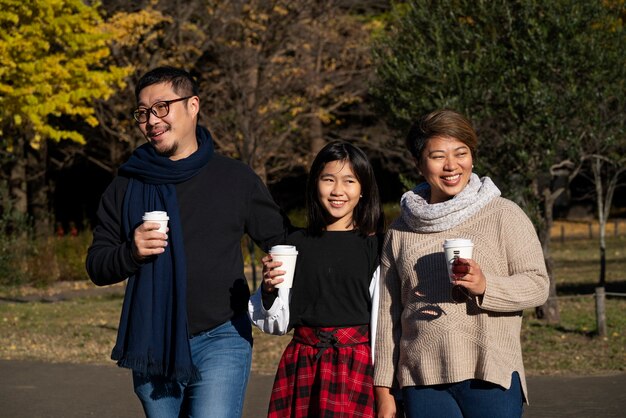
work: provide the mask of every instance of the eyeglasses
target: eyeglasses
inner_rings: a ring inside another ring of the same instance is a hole
[[[132,114],[135,120],[139,123],[143,123],[147,122],[149,117],[149,113],[151,113],[155,116],[159,118],[163,118],[169,114],[169,108],[170,104],[174,103],[191,98],[192,96],[189,96],[165,101],[160,101],[155,103],[149,108],[139,108],[134,110]]]

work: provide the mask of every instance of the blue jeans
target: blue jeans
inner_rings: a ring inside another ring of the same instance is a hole
[[[193,336],[190,341],[192,360],[202,376],[201,380],[192,384],[181,383],[157,376],[146,377],[133,373],[134,389],[142,404],[147,418],[180,418],[184,417],[203,418],[241,418],[244,398],[250,371],[252,355],[252,331],[247,315],[240,315],[230,321],[211,330]]]
[[[513,372],[511,387],[507,390],[498,385],[481,380],[473,379],[451,384],[403,387],[402,392],[406,418],[482,418],[486,417],[493,418],[504,418],[521,417],[523,408],[523,396],[518,372]]]

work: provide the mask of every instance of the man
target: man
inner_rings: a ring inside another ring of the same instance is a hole
[[[138,105],[132,116],[149,143],[138,147],[103,194],[98,211],[98,221],[86,261],[88,273],[95,285],[109,285],[129,278],[117,338],[111,357],[121,366],[133,369],[134,387],[148,417],[240,417],[251,363],[252,336],[250,323],[246,315],[249,291],[243,271],[241,240],[245,232],[266,251],[273,245],[283,242],[289,225],[261,181],[247,165],[214,153],[210,132],[197,124],[200,103],[197,84],[186,71],[170,67],[161,67],[148,72],[139,80],[135,92]],[[166,211],[169,217],[167,233],[158,232],[159,223],[141,220],[147,211]]]

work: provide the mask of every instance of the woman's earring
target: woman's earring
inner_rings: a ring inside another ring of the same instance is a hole
[[[364,197],[362,196],[364,195],[360,194],[360,198]]]

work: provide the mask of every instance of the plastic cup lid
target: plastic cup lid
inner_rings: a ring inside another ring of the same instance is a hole
[[[277,245],[270,248],[270,254],[298,254],[298,253],[295,246],[287,245]]]
[[[151,212],[147,212],[143,215],[143,219],[146,220],[168,220],[169,218],[166,211],[152,211]]]
[[[446,239],[444,242],[443,246],[446,247],[462,247],[473,246],[473,242],[469,239],[457,238],[455,239]]]

